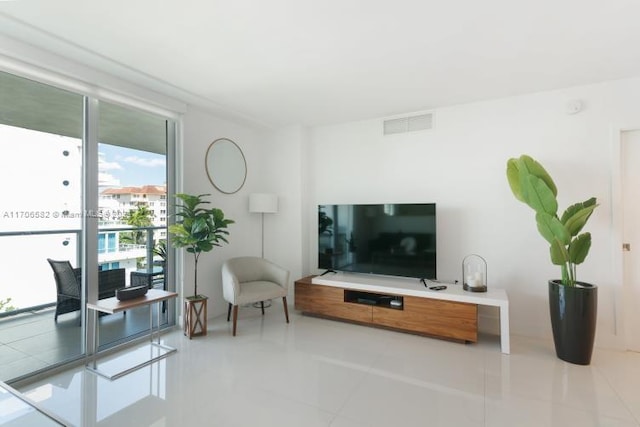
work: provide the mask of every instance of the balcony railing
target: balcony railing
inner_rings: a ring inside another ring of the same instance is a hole
[[[21,313],[38,310],[55,305],[57,292],[52,271],[46,260],[48,258],[69,260],[74,267],[80,266],[82,243],[82,231],[78,229],[25,231],[0,232],[0,244],[4,268],[0,270],[0,301],[12,298],[8,305],[16,308],[12,310],[1,312],[0,318]],[[144,267],[150,270],[154,265],[154,246],[156,242],[154,235],[155,230],[166,230],[166,227],[159,226],[145,227],[100,228],[98,233],[144,232],[145,243],[118,243],[113,251],[98,251],[98,262],[108,268],[118,263],[118,267],[127,269],[126,277],[129,281],[130,272]]]

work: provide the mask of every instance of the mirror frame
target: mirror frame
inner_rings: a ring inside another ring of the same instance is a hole
[[[207,149],[205,156],[205,169],[209,180],[214,187],[219,191],[225,194],[233,194],[239,191],[244,185],[247,175],[247,166],[246,159],[242,150],[235,142],[228,138],[218,138],[212,142]],[[219,187],[220,183],[216,184],[214,181],[214,172],[210,156],[214,156],[214,149],[215,144],[220,142],[228,142],[232,144],[240,155],[243,167],[244,168],[242,182],[232,189],[223,189]]]

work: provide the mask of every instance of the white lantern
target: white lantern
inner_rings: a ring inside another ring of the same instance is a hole
[[[465,256],[462,263],[463,285],[464,291],[479,292],[487,292],[487,264],[485,259],[480,256],[475,254]]]

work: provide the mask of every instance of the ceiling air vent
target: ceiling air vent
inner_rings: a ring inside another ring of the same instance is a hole
[[[431,129],[433,125],[433,114],[430,113],[420,115],[386,120],[384,122],[384,135],[388,135],[402,133]]]

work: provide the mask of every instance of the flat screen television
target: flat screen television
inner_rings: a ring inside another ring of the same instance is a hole
[[[318,237],[318,269],[431,279],[436,280],[436,203],[403,204],[350,204],[318,205],[319,239]]]

